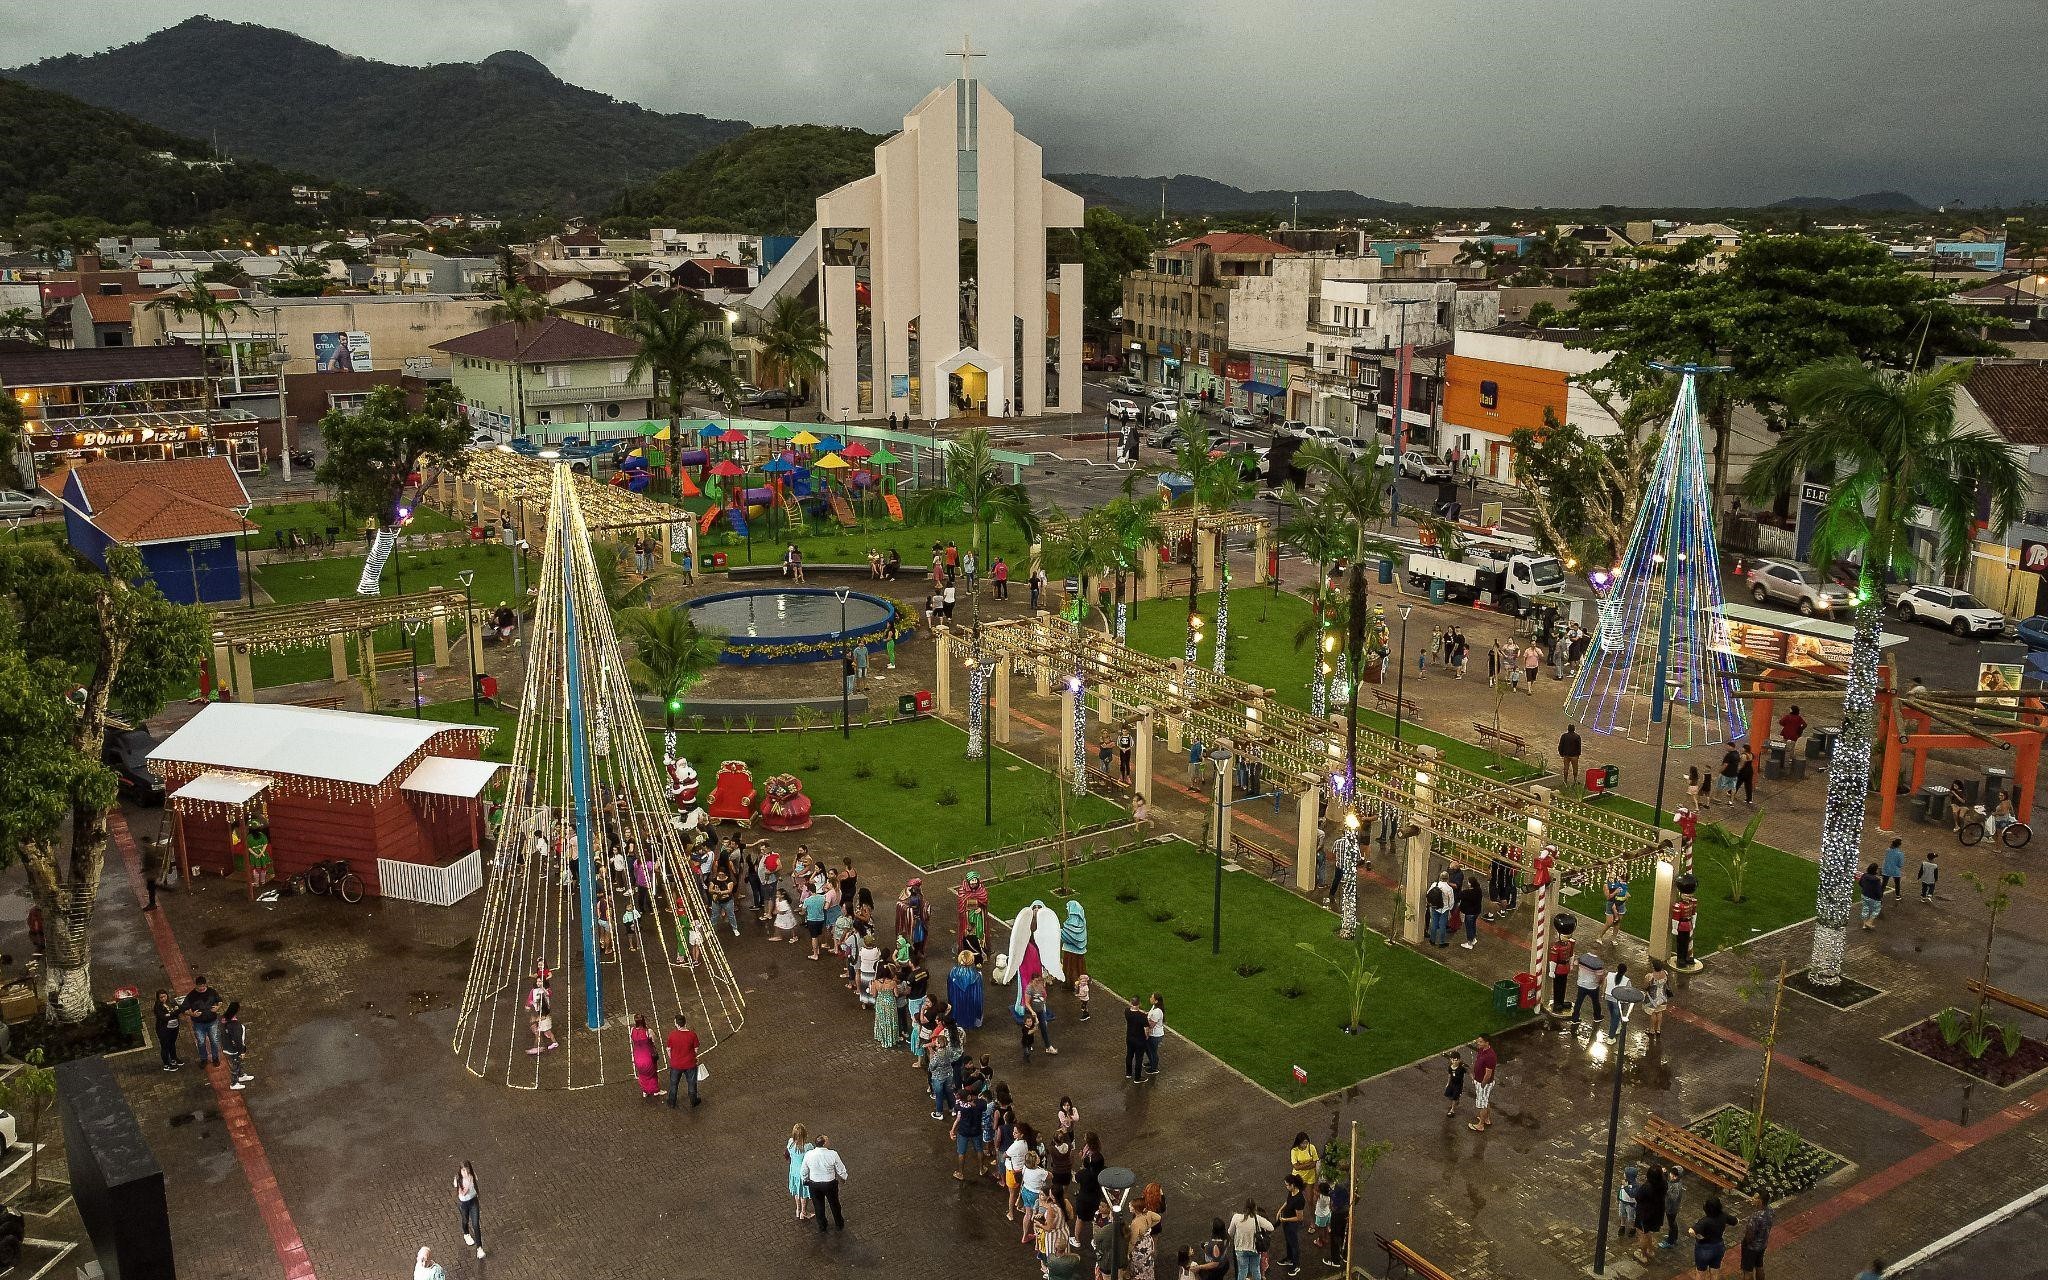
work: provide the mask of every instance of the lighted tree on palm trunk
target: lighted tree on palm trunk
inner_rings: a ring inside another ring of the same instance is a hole
[[[1311,681],[1311,712],[1318,717],[1326,715],[1330,681],[1335,673],[1332,661],[1337,641],[1331,630],[1336,621],[1338,598],[1330,584],[1331,567],[1349,556],[1354,548],[1354,535],[1344,512],[1323,498],[1307,498],[1290,483],[1282,492],[1282,503],[1294,512],[1280,527],[1279,539],[1315,564],[1317,571],[1313,614],[1293,638],[1297,650],[1313,642]]]
[[[1189,482],[1188,503],[1197,516],[1222,516],[1256,493],[1256,486],[1247,478],[1237,458],[1228,453],[1217,453],[1206,425],[1192,410],[1183,407],[1178,418],[1184,442],[1175,450],[1172,468]],[[1226,674],[1229,634],[1229,579],[1225,533],[1219,528],[1208,535],[1214,537],[1213,554],[1217,569],[1216,633],[1211,667],[1216,674]],[[1189,662],[1196,661],[1199,575],[1191,565],[1189,600],[1190,619]],[[1205,536],[1198,527],[1193,537]]]
[[[1981,497],[1988,499],[1990,535],[1997,538],[2022,512],[2027,489],[2025,465],[2017,449],[1996,437],[1957,427],[1955,392],[1968,376],[1968,364],[1951,364],[1918,374],[1869,367],[1847,358],[1816,363],[1791,377],[1783,393],[1787,407],[1804,424],[1763,454],[1749,470],[1744,489],[1753,501],[1768,502],[1813,472],[1833,477],[1830,501],[1816,529],[1809,557],[1820,566],[1859,553],[1861,565],[1840,735],[1831,761],[1821,839],[1817,916],[1808,981],[1822,987],[1840,983],[1853,888],[1860,860],[1874,734],[1887,569],[1910,575],[1913,565],[1908,536],[1916,507],[1932,512],[1942,565],[1958,565],[1967,557]]]

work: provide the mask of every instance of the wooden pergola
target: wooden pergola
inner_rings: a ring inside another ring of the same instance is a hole
[[[450,662],[449,619],[461,618],[473,680],[481,662],[482,629],[474,623],[475,604],[467,591],[435,587],[423,592],[271,605],[250,609],[231,608],[214,611],[211,621],[215,673],[229,673],[237,702],[256,702],[251,656],[254,652],[276,652],[328,643],[332,658],[332,678],[338,683],[348,681],[348,645],[357,644],[364,681],[365,710],[374,710],[374,677],[379,661],[373,636],[379,628],[424,620],[431,627],[435,669]]]
[[[524,455],[506,447],[470,451],[463,472],[435,471],[431,482],[432,502],[462,520],[473,513],[490,512],[506,523],[511,519],[516,504],[528,523],[544,529],[554,469],[568,463]],[[683,508],[663,503],[622,487],[604,484],[577,474],[572,481],[578,491],[587,526],[593,532],[622,532],[677,526],[691,528],[690,513]]]

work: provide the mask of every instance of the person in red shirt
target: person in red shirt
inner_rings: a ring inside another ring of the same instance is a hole
[[[1467,1126],[1474,1132],[1484,1132],[1490,1125],[1490,1102],[1497,1072],[1497,1054],[1486,1036],[1476,1037],[1472,1076],[1475,1091],[1476,1121]]]
[[[666,1039],[670,1075],[666,1104],[672,1108],[678,1107],[678,1085],[687,1081],[690,1104],[694,1107],[701,1103],[698,1087],[698,1060],[699,1038],[695,1032],[688,1029],[686,1016],[680,1013],[675,1016],[675,1029],[670,1032]]]

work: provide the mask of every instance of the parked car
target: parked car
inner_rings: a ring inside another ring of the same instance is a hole
[[[1169,399],[1152,403],[1146,415],[1146,420],[1153,423],[1172,424],[1178,422],[1178,409],[1175,403]]]
[[[1903,592],[1896,606],[1898,617],[1905,622],[1918,622],[1950,630],[1959,636],[2002,634],[2007,621],[2003,613],[1978,603],[1967,591],[1933,586],[1917,586]]]
[[[1123,398],[1117,398],[1109,401],[1105,409],[1107,416],[1120,421],[1135,421],[1139,419],[1142,412],[1136,402]]]
[[[802,398],[794,391],[784,388],[771,388],[742,395],[737,404],[742,407],[760,407],[769,408],[798,407],[803,403]]]
[[[1849,608],[1852,598],[1850,590],[1838,583],[1824,579],[1819,572],[1807,566],[1780,559],[1764,559],[1755,562],[1746,572],[1752,597],[1760,604],[1774,602],[1792,607],[1805,616],[1826,615]]]
[[[116,776],[119,796],[140,805],[161,806],[165,797],[165,785],[146,758],[157,744],[146,728],[125,727],[109,724],[105,730],[102,761]]]
[[[2048,615],[2034,615],[2019,622],[2017,628],[2017,639],[2031,651],[2048,651]]]
[[[1154,384],[1146,389],[1146,393],[1151,399],[1172,401],[1177,400],[1179,393],[1176,389],[1162,384]]]
[[[1125,375],[1116,379],[1113,384],[1114,389],[1131,396],[1143,396],[1147,390],[1143,380],[1133,376]]]
[[[1222,416],[1222,423],[1224,427],[1231,430],[1246,431],[1254,429],[1257,425],[1256,420],[1250,415],[1242,411],[1230,410],[1224,412]]]
[[[1376,468],[1393,469],[1398,466],[1398,456],[1391,445],[1383,443],[1378,447],[1375,462]]]
[[[59,505],[57,501],[46,493],[36,492],[26,492],[14,489],[0,489],[0,518],[16,519],[57,512]]]
[[[1400,475],[1427,481],[1443,482],[1453,479],[1452,469],[1444,461],[1420,449],[1410,449],[1401,454],[1399,460]]]
[[[1216,456],[1228,457],[1237,463],[1242,474],[1248,478],[1262,478],[1266,473],[1270,451],[1267,447],[1255,447],[1242,440],[1231,440],[1211,452]]]

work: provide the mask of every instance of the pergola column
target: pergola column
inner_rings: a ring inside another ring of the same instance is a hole
[[[1534,890],[1535,897],[1527,972],[1542,978],[1550,946],[1554,940],[1554,925],[1556,901],[1554,870],[1550,881]],[[1555,792],[1545,787],[1532,786],[1528,788],[1527,834],[1522,862],[1515,870],[1517,875],[1527,874],[1533,867],[1535,857],[1548,841],[1549,815]]]
[[[1041,655],[1049,648],[1051,632],[1049,612],[1042,609],[1037,612],[1034,624],[1034,646]],[[1034,662],[1034,695],[1042,698],[1051,696],[1051,682],[1049,664],[1042,660]],[[1034,543],[1034,556],[1037,547]]]
[[[447,613],[445,607],[436,604],[431,611],[431,631],[433,650],[433,665],[436,670],[448,667],[450,659],[450,648]]]
[[[1133,732],[1133,787],[1135,795],[1149,805],[1152,799],[1153,773],[1154,727],[1152,709],[1148,706],[1136,708]]]
[[[1011,742],[1011,663],[1006,658],[994,663],[991,677],[992,691],[990,700],[993,711],[991,732],[995,742],[1005,744]]]
[[[1256,586],[1268,582],[1267,566],[1272,547],[1273,530],[1270,524],[1263,522],[1256,526],[1253,543],[1254,564],[1252,581]]]
[[[952,694],[953,642],[948,628],[941,626],[936,629],[936,661],[935,694],[937,712],[942,717],[952,714]]]
[[[332,680],[340,682],[348,680],[347,651],[346,638],[341,632],[329,635]]]
[[[256,699],[251,656],[248,644],[238,644],[233,647],[232,658],[234,669],[234,681],[236,700],[243,703],[254,703]]]
[[[362,675],[359,686],[363,694],[366,712],[375,712],[378,692],[378,673],[374,634],[370,629],[364,629],[357,632],[360,671]]]
[[[1320,841],[1320,803],[1323,777],[1314,773],[1297,774],[1296,800],[1297,814],[1297,844],[1295,858],[1295,885],[1302,892],[1313,892],[1316,886],[1315,875],[1317,852]]]
[[[1669,962],[1672,953],[1671,910],[1676,899],[1675,884],[1679,854],[1680,834],[1674,831],[1659,830],[1659,855],[1656,867],[1648,944],[1651,960]]]
[[[1434,747],[1423,745],[1416,748],[1416,764],[1410,783],[1409,821],[1414,833],[1405,837],[1404,845],[1403,894],[1401,929],[1403,941],[1415,945],[1422,944],[1425,921],[1424,906],[1429,882],[1433,836],[1429,816],[1433,812],[1438,752]]]
[[[1212,850],[1221,850],[1225,858],[1231,854],[1234,817],[1234,807],[1231,802],[1234,773],[1228,762],[1219,762],[1214,771],[1213,791],[1207,802],[1210,809],[1208,827]]]
[[[1194,571],[1198,577],[1199,590],[1207,591],[1216,589],[1218,577],[1215,539],[1197,525],[1193,534],[1195,555]]]
[[[1137,600],[1159,599],[1162,586],[1161,548],[1159,544],[1148,543],[1141,550],[1139,557],[1140,571],[1138,579]]]

